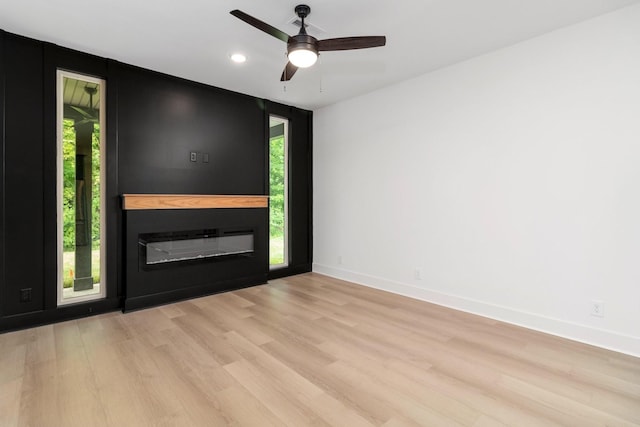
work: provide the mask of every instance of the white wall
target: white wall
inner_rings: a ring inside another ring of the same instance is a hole
[[[633,6],[314,112],[314,271],[442,304],[640,356],[640,6]],[[602,300],[604,304],[604,318],[590,316],[591,300]],[[421,281],[414,277],[415,268],[421,269]]]

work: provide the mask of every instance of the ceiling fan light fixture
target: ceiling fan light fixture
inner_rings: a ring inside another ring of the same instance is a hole
[[[288,56],[289,61],[294,65],[299,68],[306,68],[310,67],[316,63],[318,56],[317,52],[305,48],[302,48],[289,51]]]

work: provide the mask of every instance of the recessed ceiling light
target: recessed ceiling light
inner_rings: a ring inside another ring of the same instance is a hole
[[[238,63],[242,63],[246,62],[247,58],[244,54],[240,53],[233,53],[230,57],[233,62]]]

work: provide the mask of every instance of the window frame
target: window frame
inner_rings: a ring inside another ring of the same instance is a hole
[[[56,290],[58,307],[86,302],[107,299],[107,270],[106,266],[107,252],[106,212],[107,206],[106,200],[107,190],[106,143],[107,139],[106,106],[106,97],[107,91],[106,80],[98,77],[58,68],[56,72],[56,222],[57,248]],[[100,291],[93,294],[64,299],[63,254],[63,212],[64,170],[63,147],[64,93],[64,78],[75,79],[98,85],[100,93],[99,119],[100,127],[100,270]]]
[[[284,158],[283,162],[284,168],[284,206],[284,234],[283,263],[275,264],[271,264],[271,249],[270,245],[271,235],[270,231],[271,215],[271,198],[269,204],[269,269],[270,271],[282,269],[289,267],[290,263],[289,250],[290,243],[289,220],[289,133],[290,119],[274,114],[269,114],[269,130],[272,128],[272,122],[276,122],[283,125],[283,129],[284,145],[283,143]],[[271,157],[271,136],[269,132],[268,145],[269,163],[268,173],[269,191],[270,196]]]

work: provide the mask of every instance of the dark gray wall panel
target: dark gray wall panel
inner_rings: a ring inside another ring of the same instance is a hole
[[[4,233],[5,267],[4,282],[3,315],[11,315],[44,309],[43,256],[43,126],[43,57],[42,44],[32,40],[6,34],[4,46],[5,81],[4,142]],[[31,302],[20,302],[20,289],[31,289]]]
[[[264,194],[265,181],[264,142],[266,127],[260,101],[253,98],[131,67],[123,66],[119,78],[118,122],[119,126],[119,180],[121,193],[249,194]],[[190,152],[197,152],[197,162],[190,161]],[[208,154],[210,162],[204,163],[204,154]]]
[[[4,244],[5,240],[4,225],[4,196],[5,192],[4,187],[4,149],[5,145],[4,130],[4,124],[5,80],[4,74],[5,62],[4,51],[5,35],[4,31],[0,30],[0,301],[3,301],[7,298],[4,295],[5,290],[3,285],[5,282],[4,255]],[[0,304],[0,318],[3,314],[4,310],[3,304]]]

